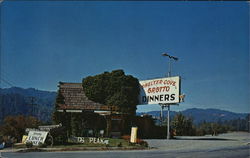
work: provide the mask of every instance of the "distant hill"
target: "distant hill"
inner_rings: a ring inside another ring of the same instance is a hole
[[[0,122],[2,122],[5,117],[5,116],[12,115],[20,115],[18,114],[27,115],[32,115],[43,121],[50,121],[51,119],[51,114],[53,110],[56,96],[58,94],[55,92],[43,91],[32,88],[25,89],[17,87],[13,87],[11,88],[7,88],[1,89],[0,87]]]
[[[17,87],[8,88],[0,89],[0,123],[2,122],[5,116],[12,115],[20,115],[18,114],[27,115],[32,115],[43,121],[51,121],[51,114],[52,114],[57,93],[56,92],[52,92],[39,90],[32,88],[25,89]],[[191,108],[193,109],[188,109],[180,112],[186,116],[193,118],[195,124],[197,124],[204,121],[209,122],[215,122],[229,120],[234,120],[239,118],[241,119],[245,119],[248,113],[236,113],[223,110],[215,109],[205,109]],[[151,115],[159,118],[160,114],[160,111],[150,111],[145,114]],[[178,112],[172,111],[169,113],[172,119]],[[164,119],[167,115],[166,109],[164,112]],[[137,115],[141,115],[146,113],[137,113]]]
[[[192,109],[188,109],[182,112],[186,116],[192,117],[195,121],[196,122],[200,122],[206,120],[204,121],[210,122],[214,122],[230,120],[241,119],[245,119],[247,115],[247,113],[236,113],[228,111],[216,109],[200,109],[194,108]]]
[[[209,122],[214,122],[230,120],[241,119],[245,119],[247,115],[247,113],[236,113],[223,110],[215,109],[207,109],[191,108],[193,109],[189,109],[182,111],[180,111],[182,114],[193,119],[194,123],[196,124],[200,123],[204,121]],[[151,115],[154,117],[159,118],[160,114],[160,111],[149,111],[151,112],[141,113],[137,113],[137,115],[141,115],[146,114]],[[178,112],[172,111],[170,113],[170,117],[173,118],[177,113]],[[167,111],[164,111],[164,117],[166,118],[167,115]]]

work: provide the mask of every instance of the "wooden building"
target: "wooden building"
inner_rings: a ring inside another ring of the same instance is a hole
[[[60,82],[58,86],[59,88],[58,92],[59,92],[63,99],[63,103],[59,104],[57,104],[56,109],[58,112],[75,113],[83,113],[84,115],[84,112],[96,113],[102,116],[106,119],[106,123],[105,136],[112,137],[118,137],[122,135],[125,127],[124,126],[124,121],[125,121],[128,114],[123,112],[116,106],[111,106],[103,105],[99,103],[97,103],[88,99],[83,90],[82,83],[70,83]]]

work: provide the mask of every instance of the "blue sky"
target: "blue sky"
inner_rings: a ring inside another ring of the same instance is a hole
[[[58,1],[32,2],[4,1],[1,6],[1,87],[9,87],[6,81],[12,85],[27,88],[32,87],[43,90],[57,91],[58,81],[73,82],[80,82],[84,77],[118,69],[123,69],[126,73],[134,76],[141,80],[156,78],[166,76],[168,68],[168,60],[160,55],[164,52],[179,57],[179,61],[173,63],[173,75],[180,75],[182,79],[182,92],[186,94],[185,102],[173,107],[172,110],[181,110],[189,108],[216,108],[238,112],[250,112],[249,89],[249,4],[245,2],[153,2],[125,2],[104,2],[89,2],[85,1],[77,2]],[[139,106],[139,111],[148,110],[160,110],[158,105]]]

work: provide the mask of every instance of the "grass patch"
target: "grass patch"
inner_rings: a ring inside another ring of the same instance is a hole
[[[53,147],[47,146],[47,148],[45,147],[46,148],[39,146],[33,146],[29,148],[24,144],[18,144],[14,145],[15,150],[16,149],[19,149],[19,152],[33,152],[52,151],[74,151],[93,150],[132,150],[143,149],[147,149],[147,146],[145,146],[139,143],[133,144],[128,141],[129,140],[110,138],[104,138],[102,139],[108,140],[109,143],[107,144],[99,144],[95,142],[96,143],[91,142],[91,144],[88,139],[82,143],[76,143],[70,142],[66,144],[62,145],[54,145]]]
[[[126,147],[130,146],[130,143],[127,141],[123,139],[122,139],[106,138],[104,138],[109,140],[109,144],[96,144],[87,142],[83,143],[69,143],[65,145],[55,145],[52,147],[57,148],[66,148],[87,147]]]
[[[16,149],[19,149],[26,148],[26,144],[14,144],[14,146],[12,146]]]

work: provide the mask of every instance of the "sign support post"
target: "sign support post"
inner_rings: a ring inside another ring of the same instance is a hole
[[[161,107],[161,115],[160,113],[161,121],[161,127],[163,124],[163,119],[164,121],[163,116],[163,111],[166,106],[167,108],[167,138],[169,141],[170,137],[170,105],[172,104],[159,104]]]
[[[163,112],[164,106],[161,104],[159,104],[161,107],[160,120],[160,121],[161,124],[159,125],[163,126]]]
[[[168,125],[167,130],[167,138],[169,141],[170,137],[170,103],[168,106],[168,123],[167,127]]]
[[[179,102],[180,104],[180,76],[176,76],[172,77],[171,71],[172,67],[172,59],[176,61],[179,59],[176,57],[171,56],[165,53],[161,54],[164,56],[169,57],[169,70],[167,74],[167,77],[148,80],[140,81],[140,88],[139,103],[142,104],[157,104],[159,105],[161,109],[160,114],[160,124],[162,127],[163,123],[163,112],[164,108],[167,108],[167,135],[167,139],[170,139],[170,106],[173,105],[178,105]]]
[[[168,113],[167,126],[167,138],[169,141],[170,137],[170,105],[172,104],[167,104],[168,109]],[[176,62],[178,59],[179,58],[172,56],[168,55],[170,54],[164,53],[161,55],[164,56],[169,57],[169,66],[168,77],[171,77],[171,59],[175,60]]]

